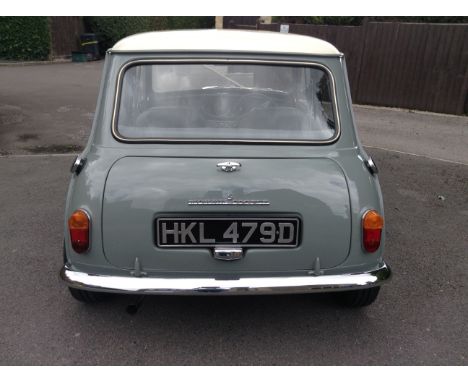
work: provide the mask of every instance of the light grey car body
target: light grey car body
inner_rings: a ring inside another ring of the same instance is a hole
[[[383,261],[384,231],[380,248],[374,253],[366,253],[362,246],[362,217],[366,210],[377,210],[383,217],[383,204],[377,175],[356,134],[344,55],[325,55],[213,52],[127,52],[117,53],[110,51],[106,56],[101,86],[92,130],[87,146],[77,160],[83,168],[72,176],[68,192],[65,213],[65,264],[61,273],[63,279],[73,288],[100,292],[177,294],[210,293],[242,294],[247,293],[297,293],[368,288],[378,286],[390,278],[390,270]],[[122,67],[138,60],[206,62],[223,62],[234,59],[243,62],[273,62],[315,64],[326,68],[332,75],[338,130],[337,137],[331,143],[245,142],[125,142],[112,132],[117,87]],[[222,261],[213,257],[213,248],[199,247],[161,248],[154,244],[154,221],[159,216],[211,216],[224,217],[240,216],[268,217],[289,216],[298,217],[302,223],[299,246],[292,248],[241,248],[243,257],[235,261]],[[78,254],[72,249],[66,220],[76,209],[83,209],[91,216],[90,249],[84,254]],[[222,201],[228,198],[235,200],[267,200],[269,205],[229,204],[189,204],[190,201],[213,199]],[[216,165],[226,161],[241,163],[240,171],[224,172]]]

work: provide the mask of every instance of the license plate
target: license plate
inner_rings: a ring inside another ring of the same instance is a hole
[[[217,245],[235,245],[245,247],[294,247],[298,246],[300,223],[299,218],[216,218],[157,218],[155,226],[156,245],[160,247],[213,247]]]

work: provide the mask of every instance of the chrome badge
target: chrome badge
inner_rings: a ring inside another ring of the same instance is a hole
[[[261,205],[266,206],[271,204],[268,200],[238,200],[230,198],[225,199],[211,199],[189,200],[187,205]]]
[[[217,167],[220,169],[225,172],[233,172],[239,170],[242,165],[240,163],[236,162],[226,161],[228,162],[222,162],[217,164]]]

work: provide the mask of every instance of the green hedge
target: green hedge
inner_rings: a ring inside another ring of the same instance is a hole
[[[50,52],[50,37],[49,22],[47,17],[0,17],[0,59],[7,60],[47,60]]]
[[[90,32],[98,34],[101,48],[105,50],[113,46],[115,42],[129,35],[142,32],[148,31],[152,29],[151,17],[109,16],[91,16],[84,18],[85,25],[85,29]]]
[[[207,29],[214,28],[215,24],[215,16],[190,16],[192,17],[184,16],[178,17],[166,17],[167,21],[167,29]]]
[[[127,36],[137,33],[154,30],[205,28],[214,28],[215,18],[210,16],[202,17],[164,17],[140,16],[136,17],[118,16],[114,17],[96,16],[83,17],[86,31],[98,34],[102,52],[113,46],[117,41]],[[0,60],[48,60],[51,48],[50,25],[48,17],[0,17]]]
[[[90,16],[84,18],[85,27],[87,31],[98,34],[101,47],[104,51],[111,47],[119,40],[127,36],[137,33],[154,30],[180,29],[205,28],[214,28],[214,17],[161,17],[139,16]]]

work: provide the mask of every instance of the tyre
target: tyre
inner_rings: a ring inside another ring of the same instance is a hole
[[[355,308],[364,307],[369,305],[373,303],[376,299],[379,293],[380,287],[373,287],[373,288],[354,290],[344,292],[340,292],[337,297],[340,303],[345,306]]]
[[[78,289],[73,288],[69,287],[69,290],[72,296],[77,300],[84,303],[95,303],[106,300],[109,296],[105,293],[95,292]]]

